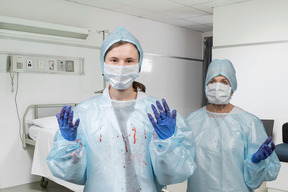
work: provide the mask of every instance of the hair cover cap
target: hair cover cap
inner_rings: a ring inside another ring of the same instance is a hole
[[[140,43],[131,33],[127,31],[125,27],[120,26],[108,36],[106,37],[102,43],[100,53],[101,65],[102,73],[104,73],[104,57],[106,53],[107,50],[115,43],[121,41],[125,41],[134,44],[137,48],[139,52],[139,70],[140,72],[143,58],[143,52]]]
[[[214,59],[210,64],[208,68],[205,83],[205,87],[206,87],[210,80],[215,77],[219,75],[221,75],[227,78],[232,88],[232,92],[235,92],[237,88],[237,85],[236,72],[230,60],[226,59]]]

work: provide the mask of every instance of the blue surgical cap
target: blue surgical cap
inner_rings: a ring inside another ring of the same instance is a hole
[[[224,59],[214,59],[210,64],[208,68],[205,83],[205,87],[206,87],[210,80],[215,77],[221,75],[227,78],[232,88],[232,92],[235,92],[237,88],[237,85],[236,72],[230,60]]]
[[[102,73],[104,73],[104,57],[106,53],[107,50],[115,43],[121,41],[125,41],[134,44],[137,48],[139,52],[139,66],[141,70],[141,68],[143,57],[143,52],[139,41],[129,32],[124,27],[120,26],[108,36],[106,37],[102,43],[101,48],[100,54],[101,64]]]

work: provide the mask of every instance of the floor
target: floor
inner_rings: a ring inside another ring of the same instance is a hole
[[[166,190],[163,190],[163,192],[186,192],[186,190],[187,182],[182,182],[184,183],[181,183],[173,185],[169,185]],[[264,181],[261,186],[257,189],[253,191],[256,192],[266,192],[269,190],[266,188],[266,184]]]
[[[40,185],[40,180],[39,182],[35,182],[23,185],[13,187],[4,189],[0,189],[0,192],[74,192],[66,188],[51,181],[49,181],[46,189],[42,189],[42,187]]]
[[[46,189],[42,189],[40,186],[40,182],[36,182],[28,184],[18,186],[4,189],[0,190],[0,192],[74,192],[70,190],[51,181],[49,181],[49,182]],[[177,189],[175,185],[173,190],[173,187],[170,188],[168,192],[185,192],[186,190],[180,189],[178,185]],[[261,187],[253,192],[267,192],[267,190],[265,186],[265,183],[264,183],[260,186]]]
[[[258,189],[254,190],[254,192],[267,192],[268,190],[266,187],[266,183],[265,182],[263,183],[262,184]]]

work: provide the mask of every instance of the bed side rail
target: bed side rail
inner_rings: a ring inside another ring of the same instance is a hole
[[[28,131],[27,133],[29,127],[27,126],[26,119],[28,114],[32,109],[34,112],[34,117],[35,119],[39,118],[39,109],[47,108],[51,109],[52,108],[61,107],[64,105],[70,105],[73,107],[74,107],[78,104],[76,103],[61,103],[57,104],[36,104],[30,105],[27,107],[23,116],[23,121],[22,138],[22,144],[23,148],[26,148],[28,144],[29,145],[35,145],[35,141],[29,137]]]

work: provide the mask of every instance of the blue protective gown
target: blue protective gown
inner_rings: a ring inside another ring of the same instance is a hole
[[[89,99],[78,105],[74,110],[74,120],[79,117],[80,121],[77,139],[76,141],[70,142],[64,139],[59,131],[56,135],[54,141],[54,147],[47,158],[48,165],[53,175],[57,177],[77,184],[81,184],[85,185],[85,192],[136,192],[140,191],[147,192],[160,192],[163,185],[183,182],[191,176],[195,168],[194,158],[195,150],[195,143],[193,134],[185,120],[178,113],[175,134],[171,137],[165,140],[160,140],[148,118],[147,113],[153,114],[150,104],[155,104],[156,98],[146,96],[143,92],[138,92],[138,96],[136,100],[130,101],[119,101],[111,100],[106,89],[104,94]]]
[[[187,120],[191,127],[195,138],[196,146],[195,162],[197,167],[194,173],[189,179],[187,192],[245,192],[252,191],[260,186],[263,181],[268,181],[276,179],[280,168],[280,163],[274,151],[267,159],[261,161],[255,165],[251,160],[252,155],[255,153],[267,138],[263,125],[259,118],[235,106],[230,113],[215,113],[207,111],[206,106],[188,115]]]

